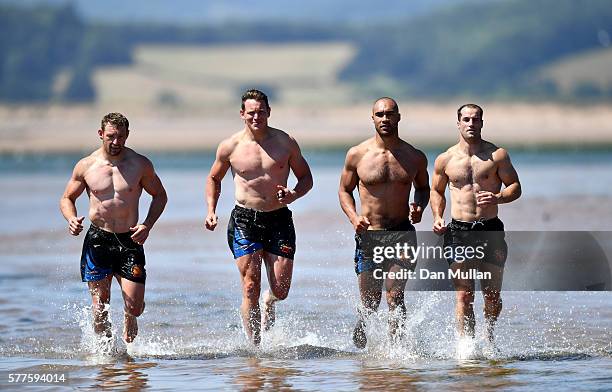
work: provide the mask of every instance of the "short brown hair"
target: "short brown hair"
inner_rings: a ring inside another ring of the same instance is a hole
[[[249,99],[253,99],[257,101],[265,103],[267,109],[269,109],[270,108],[267,95],[261,91],[256,89],[249,89],[243,94],[241,100],[242,100],[241,107],[243,111],[245,108],[245,104],[244,106],[245,101]]]
[[[478,110],[481,119],[483,119],[483,110],[479,105],[471,103],[467,103],[469,104],[463,104],[462,107],[461,105],[457,111],[457,119],[460,120],[461,118],[461,110],[464,108],[469,108]]]
[[[106,125],[110,124],[117,128],[117,129],[122,128],[129,131],[129,122],[127,118],[123,114],[116,112],[112,112],[107,114],[102,118],[101,123],[101,129],[104,130]]]

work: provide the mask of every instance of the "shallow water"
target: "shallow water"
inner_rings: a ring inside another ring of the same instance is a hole
[[[391,342],[388,336],[386,304],[368,323],[369,344],[365,350],[354,349],[350,338],[356,317],[358,294],[352,264],[353,241],[350,228],[339,210],[335,196],[341,155],[330,155],[325,163],[313,165],[317,189],[294,207],[298,244],[293,284],[289,298],[279,305],[277,325],[263,336],[262,346],[256,350],[245,341],[239,318],[240,291],[238,274],[227,249],[224,230],[231,204],[231,182],[226,181],[219,211],[223,223],[215,233],[204,233],[199,224],[204,215],[202,184],[207,167],[161,165],[158,170],[169,191],[171,203],[147,243],[147,309],[139,319],[140,336],[128,347],[117,337],[121,335],[122,305],[118,286],[114,283],[111,310],[115,339],[111,355],[98,354],[92,331],[88,294],[79,276],[78,261],[82,239],[68,236],[56,205],[69,174],[54,170],[3,171],[0,177],[4,192],[0,233],[0,389],[14,390],[20,387],[6,382],[8,373],[66,373],[66,386],[82,389],[114,389],[197,390],[204,389],[255,390],[264,389],[335,390],[376,389],[395,390],[609,390],[612,386],[612,292],[505,292],[504,307],[497,329],[497,352],[482,340],[482,296],[476,297],[478,339],[467,360],[461,358],[453,327],[453,292],[406,292],[408,315],[402,342]],[[557,161],[527,156],[514,163],[521,167],[525,197],[540,197],[549,186],[561,194],[605,195],[612,176],[612,164],[595,165],[588,159],[561,167]],[[566,187],[553,181],[590,172],[593,166],[601,177],[584,179],[584,186]],[[543,171],[551,185],[537,182]],[[87,204],[83,197],[78,204],[82,212]]]

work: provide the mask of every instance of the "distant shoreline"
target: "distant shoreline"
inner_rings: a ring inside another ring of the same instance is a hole
[[[203,107],[201,111],[169,111],[148,107],[104,107],[96,105],[51,106],[0,106],[0,153],[7,154],[38,153],[66,153],[91,151],[99,145],[97,131],[101,117],[109,111],[121,111],[129,118],[131,131],[127,145],[139,151],[170,152],[189,152],[214,150],[220,141],[241,129],[243,125],[239,116],[239,106],[217,110]],[[483,138],[510,149],[521,150],[603,150],[612,148],[612,107],[605,105],[582,106],[545,103],[490,103],[478,101],[485,108]],[[332,149],[344,149],[372,136],[374,132],[371,117],[371,104],[361,103],[351,106],[316,106],[272,105],[270,125],[285,130],[296,138],[302,148],[327,150]],[[400,136],[420,149],[438,149],[445,148],[457,142],[456,109],[465,100],[443,103],[427,102],[421,103],[399,100],[401,116]]]

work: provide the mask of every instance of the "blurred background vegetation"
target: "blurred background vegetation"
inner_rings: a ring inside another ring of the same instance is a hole
[[[369,2],[339,1],[280,2],[276,1],[129,1],[4,1],[0,2],[0,101],[5,103],[76,102],[112,102],[122,99],[149,105],[172,108],[192,104],[234,101],[239,91],[250,85],[268,90],[273,99],[294,102],[320,100],[356,102],[363,96],[390,95],[410,99],[444,99],[466,96],[505,100],[538,100],[568,102],[612,101],[612,8],[608,0],[549,0],[463,1],[457,0]]]

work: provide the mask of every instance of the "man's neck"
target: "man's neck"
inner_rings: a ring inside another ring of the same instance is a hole
[[[391,135],[384,137],[381,136],[377,133],[375,136],[375,144],[379,147],[385,149],[391,149],[397,147],[401,142],[401,140],[397,134],[395,135]]]
[[[250,129],[249,127],[245,127],[244,131],[246,136],[250,139],[257,142],[260,142],[268,138],[270,134],[270,130],[269,126],[267,126],[263,129],[255,130]]]
[[[481,138],[473,140],[468,141],[461,136],[458,144],[459,150],[470,156],[473,155],[478,154],[482,149],[483,142]]]

